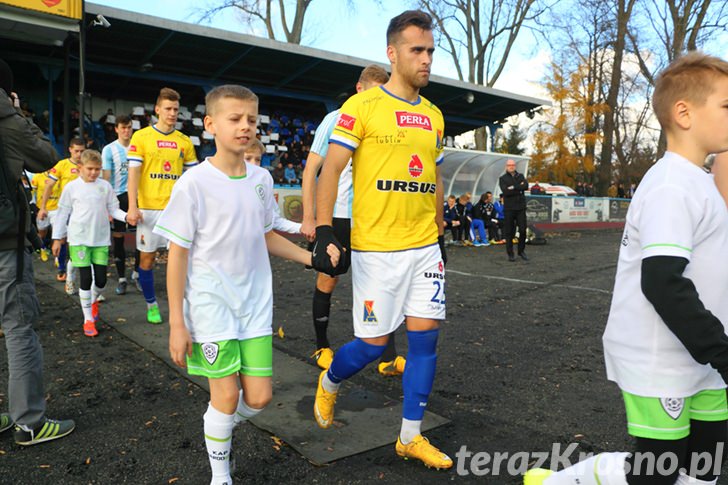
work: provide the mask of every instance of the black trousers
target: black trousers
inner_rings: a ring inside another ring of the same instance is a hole
[[[504,234],[506,241],[506,249],[508,255],[513,255],[513,243],[512,241],[515,235],[515,231],[516,223],[520,236],[518,242],[518,254],[523,253],[525,249],[526,233],[526,209],[516,210],[510,210],[506,209],[504,212]]]

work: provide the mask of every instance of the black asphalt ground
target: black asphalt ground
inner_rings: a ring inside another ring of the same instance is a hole
[[[550,236],[547,245],[527,248],[531,261],[507,262],[504,246],[481,248],[450,248],[447,278],[448,317],[441,330],[437,376],[428,408],[452,422],[427,434],[431,440],[454,458],[457,465],[450,471],[430,471],[418,463],[400,460],[389,445],[319,467],[313,466],[284,443],[247,423],[235,431],[233,447],[237,462],[236,483],[427,483],[476,480],[496,484],[520,484],[517,474],[540,453],[578,443],[577,451],[568,458],[575,460],[579,451],[621,450],[629,446],[618,388],[605,379],[601,340],[610,301],[620,233],[611,231]],[[208,398],[205,391],[181,377],[178,372],[103,323],[99,339],[87,339],[81,332],[81,314],[76,300],[62,294],[59,283],[38,283],[42,314],[39,330],[45,353],[45,372],[49,417],[74,418],[79,425],[73,434],[59,441],[26,448],[15,445],[9,432],[0,436],[0,483],[25,484],[209,484],[209,468],[202,435],[202,418]],[[275,347],[300,360],[300,365],[313,365],[308,358],[314,347],[310,310],[314,273],[274,258],[275,326],[283,326],[284,338],[274,338]],[[330,335],[335,348],[351,339],[350,308],[351,279],[345,275],[333,298]],[[398,378],[381,378],[372,365],[353,379],[355,384],[374,389],[394,398],[401,398],[401,384]],[[7,360],[3,345],[0,351],[0,409],[6,409]],[[130,305],[144,305],[142,297],[133,290],[124,297],[113,295],[111,279],[107,297],[128,299]],[[461,447],[479,455],[480,462],[465,458]],[[406,351],[406,336],[398,334],[401,353]],[[163,265],[155,281],[163,291]]]

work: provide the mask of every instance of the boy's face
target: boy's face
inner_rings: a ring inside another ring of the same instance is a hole
[[[721,76],[714,81],[714,89],[702,106],[693,106],[691,120],[691,126],[695,131],[696,140],[706,152],[711,153],[722,152],[728,150],[728,76]]]
[[[101,172],[102,166],[100,162],[93,160],[89,160],[80,166],[80,175],[82,179],[86,182],[94,182],[99,176]]]
[[[257,149],[251,149],[244,152],[244,161],[255,165],[260,166],[262,158],[262,153]]]
[[[205,117],[205,129],[215,136],[215,141],[218,151],[224,151],[242,156],[255,138],[258,115],[258,102],[251,100],[244,100],[228,97],[221,99],[217,102],[212,114]]]

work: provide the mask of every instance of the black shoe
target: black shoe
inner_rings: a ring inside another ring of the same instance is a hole
[[[528,261],[529,259],[525,253],[526,252],[523,252],[518,255],[525,261]]]
[[[515,262],[516,260],[514,255],[508,255],[508,261],[511,262]]]
[[[27,446],[61,438],[71,433],[75,428],[75,424],[73,420],[65,420],[59,421],[45,418],[31,430],[27,431],[18,425],[15,426],[14,433],[14,437],[15,441],[18,445]]]

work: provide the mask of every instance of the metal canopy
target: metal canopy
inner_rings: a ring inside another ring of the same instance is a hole
[[[194,24],[180,22],[94,4],[86,3],[86,25],[100,13],[111,23],[111,28],[89,28],[86,41],[86,91],[95,96],[111,99],[154,100],[161,85],[169,85],[182,93],[185,106],[202,102],[205,91],[218,84],[232,82],[248,86],[259,95],[264,109],[311,113],[312,118],[334,108],[355,92],[354,87],[362,68],[372,62],[363,59]],[[432,75],[430,84],[421,92],[442,110],[445,118],[447,135],[455,135],[549,103],[544,100],[519,95]],[[19,61],[59,67],[63,64],[63,48],[37,45],[9,37],[0,29],[0,48],[4,57]]]

